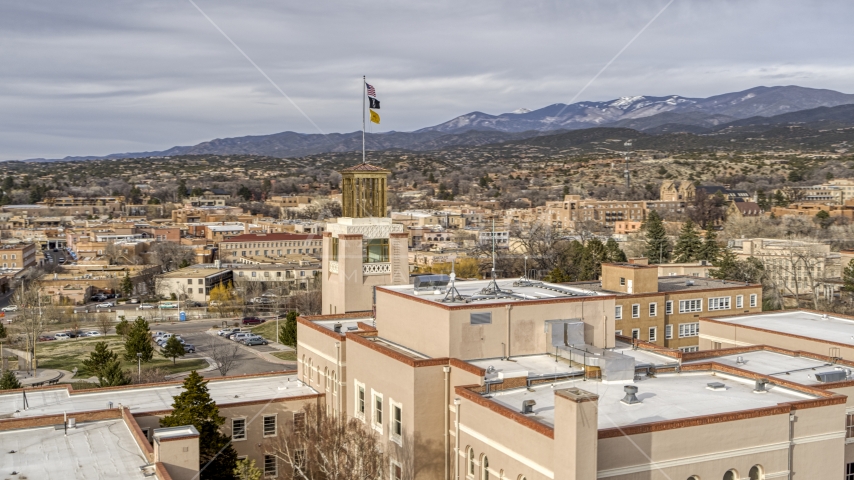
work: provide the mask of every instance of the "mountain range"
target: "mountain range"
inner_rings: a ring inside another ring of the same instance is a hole
[[[782,125],[796,124],[813,128],[836,128],[854,126],[854,95],[831,90],[789,86],[761,87],[704,98],[692,98],[675,95],[662,97],[630,96],[604,102],[585,101],[567,105],[559,103],[534,110],[522,108],[510,113],[491,115],[480,112],[472,112],[437,125],[410,132],[392,132],[367,135],[366,148],[371,151],[386,150],[428,151],[457,146],[474,146],[501,143],[558,134],[573,130],[602,127],[631,129],[649,134],[683,133],[706,134],[727,129],[761,130]],[[283,132],[275,134],[217,139],[191,146],[178,146],[159,152],[120,153],[101,157],[67,157],[62,160],[82,160],[100,158],[133,158],[201,154],[249,154],[279,157],[298,157],[320,153],[357,151],[361,149],[361,132],[326,134],[304,134],[293,132]]]

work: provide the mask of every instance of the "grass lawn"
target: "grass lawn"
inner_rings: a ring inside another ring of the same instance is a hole
[[[39,343],[37,352],[38,366],[43,369],[59,369],[71,371],[76,367],[78,377],[87,378],[93,375],[83,364],[83,360],[89,358],[89,353],[93,351],[97,342],[106,341],[109,349],[117,353],[122,363],[122,368],[136,373],[137,367],[137,361],[125,361],[122,357],[124,350],[124,345],[120,336],[112,336],[90,338],[74,339]],[[172,360],[161,356],[156,347],[152,361],[142,365],[147,368],[160,367],[169,374],[205,368],[208,364],[204,359],[178,359],[176,365],[173,365]]]
[[[296,351],[280,351],[278,352],[274,352],[270,354],[282,360],[291,361],[297,361]]]
[[[251,328],[252,333],[263,337],[268,340],[272,342],[276,342],[276,320],[269,320],[264,323],[258,326]],[[280,328],[284,323],[283,319],[279,321]]]

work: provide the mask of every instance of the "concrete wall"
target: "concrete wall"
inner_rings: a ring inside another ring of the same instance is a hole
[[[721,348],[729,348],[737,346],[762,345],[767,345],[795,351],[803,351],[827,356],[840,357],[849,361],[854,361],[854,346],[848,346],[820,340],[796,336],[774,331],[751,328],[723,322],[717,322],[712,319],[700,319],[700,350],[713,350],[713,343],[719,343]]]

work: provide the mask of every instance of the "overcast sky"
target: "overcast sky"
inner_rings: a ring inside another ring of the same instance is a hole
[[[195,0],[198,6],[311,118],[317,128],[271,85],[188,0],[0,0],[0,159],[50,158],[165,149],[175,145],[190,145],[215,138],[293,131],[308,133],[352,132],[361,128],[361,75],[367,75],[382,102],[382,125],[374,131],[408,131],[443,122],[472,110],[495,114],[568,101],[667,4],[667,0],[621,1],[386,1]],[[674,1],[577,100],[606,100],[628,95],[678,95],[701,97],[764,85],[798,85],[854,93],[853,1]]]

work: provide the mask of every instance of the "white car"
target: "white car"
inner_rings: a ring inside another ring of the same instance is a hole
[[[70,336],[68,334],[64,333],[57,333],[53,336],[57,340],[69,340],[70,338]]]
[[[18,306],[16,305],[9,305],[7,306],[2,308],[1,310],[4,312],[14,312],[18,311]]]
[[[178,304],[171,302],[165,302],[160,304],[159,308],[162,309],[173,309],[178,308]]]
[[[96,305],[96,308],[111,308],[115,306],[114,303],[110,302],[104,302]]]
[[[140,304],[137,308],[137,310],[152,309],[156,308],[155,307],[154,305],[150,304]]]
[[[243,332],[241,333],[237,333],[233,335],[232,335],[230,339],[234,341],[239,342],[244,339],[253,336],[253,334],[248,332]]]
[[[80,335],[78,336],[83,337],[95,337],[102,336],[102,334],[98,331],[87,331],[89,332],[84,332]]]

